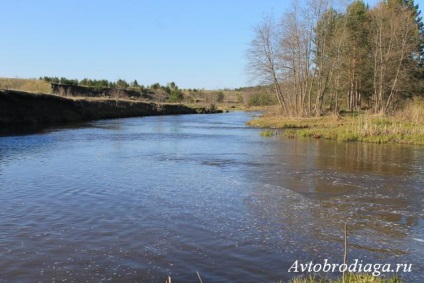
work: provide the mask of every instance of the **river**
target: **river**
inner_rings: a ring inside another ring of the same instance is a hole
[[[408,282],[424,282],[424,147],[337,142],[311,139],[259,136],[261,130],[244,126],[257,113],[231,112],[226,114],[163,116],[97,121],[68,127],[49,129],[35,134],[0,137],[0,282],[164,282],[169,275],[173,282],[198,282],[197,271],[204,282],[272,282],[285,281],[299,274],[288,271],[295,262],[343,263],[344,243],[344,223],[347,222],[347,263],[357,260],[364,263],[396,264],[401,263],[412,264],[411,272],[398,273]]]

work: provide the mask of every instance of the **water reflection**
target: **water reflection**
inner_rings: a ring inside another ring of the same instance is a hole
[[[411,260],[421,253],[423,248],[410,238],[423,237],[423,229],[421,221],[424,217],[423,203],[424,195],[424,181],[422,171],[423,148],[392,145],[381,145],[358,143],[339,143],[316,140],[292,140],[281,138],[270,146],[274,151],[266,157],[272,161],[273,165],[267,164],[265,174],[255,174],[255,179],[260,178],[261,183],[270,184],[269,188],[260,186],[254,194],[260,204],[255,209],[262,211],[264,206],[273,211],[278,211],[278,222],[289,224],[288,230],[295,235],[309,235],[317,244],[309,244],[310,237],[305,237],[304,245],[310,247],[309,252],[316,257],[320,258],[330,250],[330,256],[341,252],[343,237],[343,223],[348,221],[350,253],[355,256],[390,259],[394,260],[401,255]],[[324,247],[320,247],[320,242],[331,243]]]
[[[0,138],[0,254],[0,281],[8,282],[49,281],[67,281],[158,282],[171,275],[175,281],[196,281],[195,271],[199,271],[206,282],[274,282],[292,277],[287,270],[296,259],[309,261],[326,258],[341,263],[343,240],[343,223],[348,220],[349,234],[349,258],[390,262],[410,262],[416,265],[414,272],[405,276],[413,282],[420,282],[424,273],[420,264],[424,260],[423,201],[423,149],[409,146],[387,146],[357,143],[339,143],[316,140],[290,139],[282,137],[264,138],[259,135],[260,130],[248,128],[244,124],[253,114],[235,113],[216,115],[165,116],[101,121],[86,124],[79,128],[49,130],[41,134]]]

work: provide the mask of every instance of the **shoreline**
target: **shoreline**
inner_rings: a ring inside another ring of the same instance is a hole
[[[268,112],[260,117],[251,120],[247,122],[248,126],[265,129],[260,135],[267,136],[273,136],[281,134],[291,138],[301,137],[333,140],[343,142],[353,142],[357,141],[384,144],[390,143],[395,144],[424,145],[424,123],[420,120],[406,117],[396,116],[387,116],[375,115],[364,113],[347,114],[336,116],[327,116],[304,118],[292,118]],[[417,117],[423,117],[413,112],[412,116]],[[281,132],[275,130],[285,130]],[[411,109],[407,111],[414,112]]]
[[[124,118],[148,116],[169,115],[192,114],[222,113],[222,111],[200,107],[191,107],[180,104],[157,104],[150,102],[146,102],[130,100],[100,99],[85,99],[67,98],[49,94],[34,93],[12,90],[0,90],[0,129],[5,130],[18,130],[25,127],[42,129],[44,127],[60,125],[105,119]]]

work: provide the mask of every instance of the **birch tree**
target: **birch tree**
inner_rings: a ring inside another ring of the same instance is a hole
[[[314,31],[317,20],[324,7],[325,0],[311,0],[306,4],[299,1],[294,1],[290,11],[285,13],[277,25],[271,17],[266,17],[261,24],[255,28],[255,37],[252,41],[247,52],[248,66],[248,70],[251,76],[262,82],[272,84],[281,107],[284,114],[290,116],[309,116],[312,112],[312,97],[311,95],[314,77],[312,68]]]
[[[253,80],[257,80],[263,84],[272,84],[280,106],[286,115],[288,112],[286,98],[281,89],[281,65],[278,57],[278,30],[273,18],[269,16],[264,18],[263,22],[254,28],[255,37],[251,42],[250,46],[246,53],[248,61],[248,72]]]

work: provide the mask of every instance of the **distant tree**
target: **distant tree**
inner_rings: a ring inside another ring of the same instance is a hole
[[[44,78],[40,78],[46,82],[52,82],[52,78],[51,78],[47,76],[42,77]]]
[[[155,83],[151,85],[151,88],[155,90],[159,89],[160,88],[160,84],[159,83]]]
[[[88,80],[89,79],[85,78],[81,80],[79,84],[82,86],[88,86]]]
[[[171,89],[175,89],[176,87],[176,86],[175,82],[171,82],[166,85]]]
[[[129,85],[125,80],[119,79],[116,83],[116,85],[119,87],[117,88],[125,89],[129,87]]]
[[[137,81],[138,80],[134,80],[131,84],[131,87],[139,87],[139,85]]]
[[[109,81],[104,79],[105,80],[101,80],[100,82],[100,86],[104,88],[107,88],[109,84]]]
[[[171,88],[168,86],[161,86],[161,89],[166,93],[169,95],[171,94]]]
[[[78,85],[78,80],[76,79],[68,79],[64,77],[61,77],[59,81],[60,84],[67,85]]]

